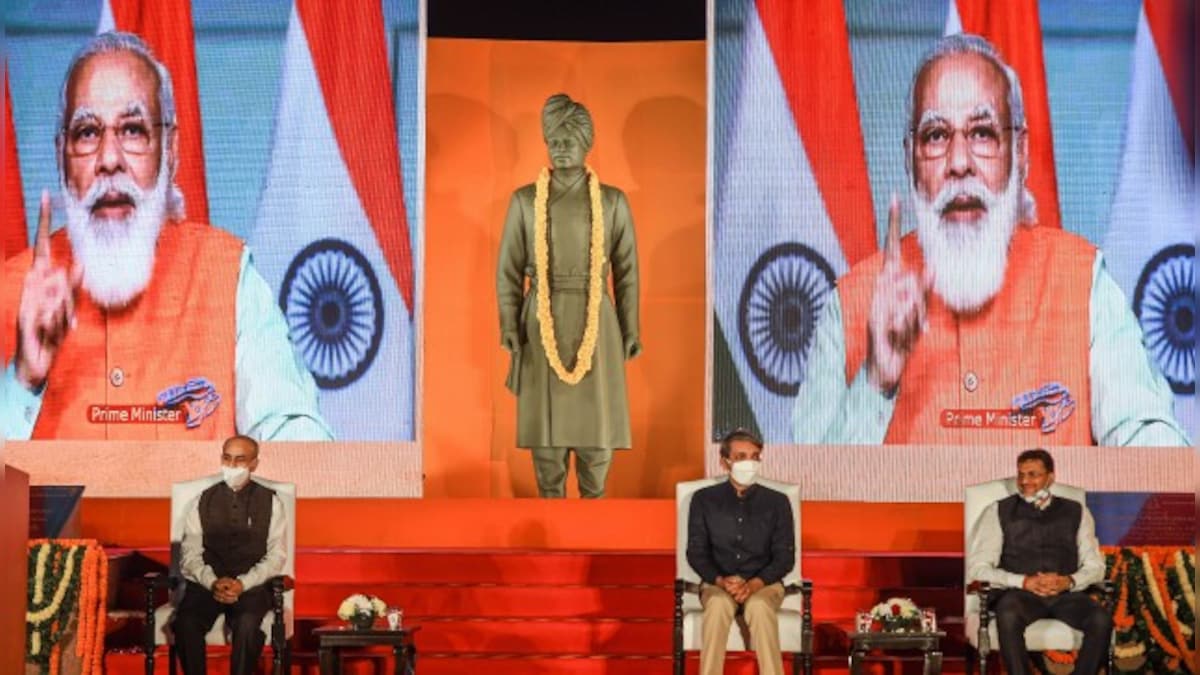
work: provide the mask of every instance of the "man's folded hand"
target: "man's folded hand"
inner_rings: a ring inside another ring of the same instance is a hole
[[[217,601],[226,604],[234,604],[244,589],[243,584],[238,580],[233,578],[223,577],[214,582],[212,589],[214,597]]]
[[[755,577],[747,581],[741,585],[737,592],[733,594],[736,601],[740,604],[744,603],[755,593],[763,588],[766,584],[759,578]]]

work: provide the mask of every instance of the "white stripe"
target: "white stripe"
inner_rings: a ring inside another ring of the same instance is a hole
[[[1146,265],[1157,252],[1172,244],[1191,243],[1195,234],[1195,173],[1144,9],[1140,14],[1134,51],[1129,107],[1118,183],[1112,207],[1110,225],[1104,241],[1104,251],[1108,269],[1132,304],[1137,283]],[[1193,396],[1176,396],[1175,414],[1186,429],[1195,430],[1198,417]]]
[[[100,17],[97,28],[96,33],[101,34],[117,30],[114,16],[111,5],[110,0],[102,0],[101,7]]]
[[[960,15],[959,14],[956,0],[949,0],[948,7],[947,16],[943,35],[950,35],[957,34],[963,32],[963,28]]]

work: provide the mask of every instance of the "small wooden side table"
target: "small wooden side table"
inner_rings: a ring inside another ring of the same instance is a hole
[[[874,631],[849,633],[851,643],[849,664],[851,675],[860,675],[863,671],[863,663],[871,649],[921,650],[924,655],[924,675],[940,675],[942,666],[942,653],[940,649],[940,639],[946,636],[946,632],[932,632],[928,633]]]
[[[320,675],[341,675],[341,651],[345,648],[357,648],[384,645],[392,647],[395,665],[394,671],[395,675],[416,675],[416,648],[414,636],[421,626],[405,626],[396,630],[378,626],[368,629],[358,629],[342,624],[329,624],[315,629],[313,633],[318,640]]]

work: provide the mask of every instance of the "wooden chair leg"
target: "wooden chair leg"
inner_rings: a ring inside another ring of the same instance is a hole
[[[683,595],[685,591],[685,582],[681,579],[676,579],[674,585],[674,605],[672,626],[673,630],[673,675],[685,675],[683,628]]]

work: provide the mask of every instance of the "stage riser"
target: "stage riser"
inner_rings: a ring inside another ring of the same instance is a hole
[[[643,657],[593,657],[559,658],[548,656],[449,655],[432,652],[421,652],[418,657],[419,675],[598,675],[671,675],[672,664],[669,656]],[[348,656],[343,661],[343,675],[392,675],[394,666],[391,657],[384,652],[376,652],[369,656]],[[867,663],[863,675],[918,675],[922,670],[919,657],[908,656],[883,659]],[[143,660],[139,654],[108,654],[105,665],[105,675],[143,675]],[[752,655],[744,653],[729,653],[724,675],[757,675],[757,667]],[[821,675],[848,675],[846,657],[818,657],[814,662],[814,670]],[[298,654],[290,675],[320,675],[315,653]],[[215,651],[209,656],[208,675],[228,675],[228,653]],[[961,658],[945,657],[942,673],[952,674],[965,672],[965,663]],[[686,663],[686,675],[699,675],[697,654],[689,653]],[[156,663],[155,675],[168,675],[164,651]],[[269,662],[265,656],[259,672],[270,672]],[[785,657],[785,672],[791,672],[791,655]]]
[[[409,584],[300,584],[295,592],[295,616],[316,618],[331,616],[345,597],[357,593],[370,593],[404,609],[409,616],[473,617],[480,616],[507,617],[587,617],[591,619],[670,619],[673,608],[673,591],[671,585],[635,586],[552,586]],[[962,614],[962,591],[958,589],[899,586],[877,589],[873,587],[816,585],[812,602],[812,615],[817,621],[850,620],[856,612],[891,597],[909,597],[921,607],[933,607],[939,616],[956,616]],[[136,583],[123,585],[121,595],[121,607],[133,608],[142,602],[142,587]]]
[[[356,592],[375,594],[390,604],[398,605],[410,614],[462,617],[530,617],[647,618],[669,618],[673,610],[671,586],[630,587],[506,586],[465,585],[351,584],[320,584],[298,588],[296,594],[296,611],[298,616],[319,616],[331,614],[345,597]],[[817,618],[847,617],[888,597],[906,595],[922,606],[932,606],[941,610],[942,615],[961,613],[962,593],[957,589],[832,587],[826,586],[814,591],[813,612]]]
[[[315,673],[313,629],[331,620],[342,599],[354,592],[372,593],[405,610],[405,623],[422,625],[418,638],[422,675],[482,672],[519,675],[532,673],[662,675],[670,673],[675,555],[673,551],[589,552],[510,550],[448,550],[299,548],[296,555],[295,590],[297,666],[291,674]],[[923,606],[935,606],[948,634],[943,651],[958,658],[964,653],[962,627],[961,554],[953,553],[810,551],[801,558],[804,576],[814,580],[814,641],[822,673],[845,673],[846,634],[853,624],[854,613],[891,596],[908,596]],[[122,580],[115,605],[125,609],[123,633],[111,635],[110,647],[135,644],[143,601],[141,578],[131,575]],[[169,554],[165,547],[140,550],[128,567],[133,570],[164,565]],[[380,653],[368,659],[348,662],[347,673],[392,672]],[[111,654],[109,675],[133,675],[142,671],[124,665],[131,655]],[[727,673],[754,673],[753,661],[735,656]],[[919,672],[919,664],[899,659],[895,672]]]
[[[296,579],[303,584],[326,583],[470,583],[572,585],[670,584],[676,572],[673,552],[605,553],[601,552],[443,551],[419,551],[399,549],[319,549],[301,548],[297,550]],[[904,554],[850,551],[814,551],[801,554],[802,575],[821,585],[864,586],[951,586],[960,585],[963,573],[961,553]],[[139,549],[139,554],[165,566],[169,554],[166,548]]]
[[[390,604],[403,608],[408,615],[467,618],[494,617],[669,619],[673,610],[673,589],[667,585],[634,587],[474,585],[360,583],[356,584],[300,584],[296,591],[295,608],[297,617],[314,618],[331,617],[342,600],[353,593],[375,594]],[[963,596],[960,589],[907,587],[875,588],[818,585],[813,596],[813,616],[818,621],[849,620],[859,611],[894,596],[909,597],[920,606],[933,608],[943,617],[961,615]],[[139,583],[124,585],[121,606],[134,608],[143,596]]]
[[[422,649],[433,652],[457,653],[464,652],[509,652],[563,655],[596,654],[657,654],[672,643],[672,622],[668,619],[655,620],[583,619],[449,619],[429,617],[413,617],[413,623],[421,625],[420,642]],[[848,621],[835,623],[815,623],[814,645],[818,654],[848,654],[847,632],[853,624]],[[962,654],[965,646],[960,624],[951,624],[944,627],[948,634],[942,648],[949,653]],[[306,635],[321,623],[302,620],[298,628],[298,634]],[[317,649],[315,641],[305,640],[299,645],[305,649]]]

